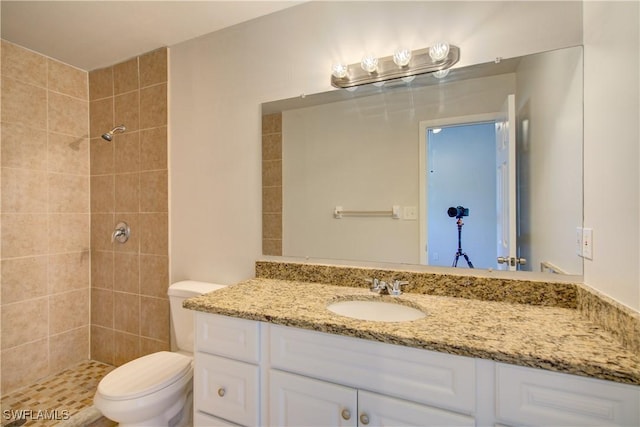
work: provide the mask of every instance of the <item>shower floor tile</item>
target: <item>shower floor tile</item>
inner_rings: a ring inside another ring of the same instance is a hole
[[[32,385],[24,387],[1,397],[0,406],[2,411],[0,424],[4,427],[31,426],[52,426],[67,421],[70,417],[93,405],[93,398],[99,381],[115,367],[100,362],[88,360],[57,374],[45,378]]]

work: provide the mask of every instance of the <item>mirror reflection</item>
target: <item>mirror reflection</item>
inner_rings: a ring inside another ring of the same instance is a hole
[[[582,274],[582,259],[576,251],[576,229],[582,226],[582,47],[576,47],[455,69],[441,80],[426,74],[409,83],[397,80],[378,87],[369,84],[354,91],[341,90],[263,104],[263,253],[269,255],[416,264],[466,268]]]

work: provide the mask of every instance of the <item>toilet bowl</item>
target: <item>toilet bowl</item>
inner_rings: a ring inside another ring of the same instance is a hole
[[[182,302],[187,298],[210,292],[225,286],[202,282],[184,281],[171,285],[168,292],[170,301],[171,313],[178,351],[174,352],[162,351],[147,355],[129,362],[113,370],[100,381],[94,399],[94,405],[108,418],[119,423],[120,427],[146,426],[151,427],[183,427],[191,425],[192,411],[193,357],[193,312],[182,308]]]

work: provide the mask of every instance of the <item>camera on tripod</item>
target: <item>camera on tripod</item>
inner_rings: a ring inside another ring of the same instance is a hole
[[[455,217],[459,219],[465,216],[469,216],[469,208],[465,208],[462,206],[458,206],[456,207],[452,207],[448,208],[447,213],[449,217]]]

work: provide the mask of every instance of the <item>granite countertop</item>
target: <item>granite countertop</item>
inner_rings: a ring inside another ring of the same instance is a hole
[[[347,336],[459,355],[484,359],[631,384],[640,385],[640,355],[633,353],[597,324],[583,317],[574,309],[489,301],[411,293],[405,293],[398,297],[380,296],[363,288],[337,286],[299,281],[255,278],[185,301],[184,307],[194,310]],[[326,309],[327,305],[341,299],[368,299],[391,300],[421,309],[428,315],[424,318],[407,322],[380,322],[359,320],[337,315]]]

